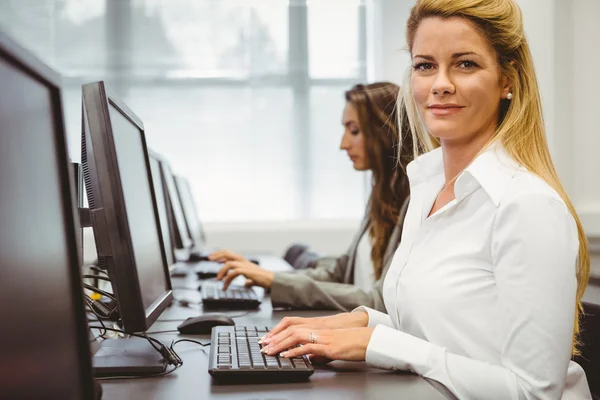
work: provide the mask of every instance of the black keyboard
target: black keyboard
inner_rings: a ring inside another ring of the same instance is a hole
[[[223,264],[215,262],[209,261],[202,261],[194,264],[188,263],[179,263],[172,269],[170,273],[172,277],[187,277],[191,273],[195,273],[200,280],[208,279],[216,277],[219,270],[222,268]]]
[[[241,309],[254,309],[258,308],[261,302],[255,292],[255,291],[250,288],[235,286],[231,286],[225,291],[222,290],[223,282],[216,282],[210,281],[208,282],[204,282],[201,286],[201,293],[203,308],[206,309],[232,309],[236,310]]]
[[[210,358],[209,359],[209,373],[216,380],[223,383],[284,382],[295,382],[305,380],[314,373],[314,369],[306,356],[289,359],[265,355],[260,352],[262,346],[258,343],[258,339],[268,332],[269,327],[217,326],[212,329]]]

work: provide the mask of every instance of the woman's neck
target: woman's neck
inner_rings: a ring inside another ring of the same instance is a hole
[[[467,168],[477,155],[482,148],[491,140],[494,132],[483,135],[477,135],[466,140],[449,140],[441,139],[441,144],[443,155],[443,161],[445,177],[445,181],[447,185],[453,182],[463,170]]]

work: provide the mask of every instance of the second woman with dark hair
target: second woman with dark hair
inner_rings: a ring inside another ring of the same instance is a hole
[[[386,81],[365,85],[357,85],[345,93],[346,103],[342,120],[344,131],[340,148],[347,152],[357,171],[372,171],[372,189],[365,216],[358,231],[347,252],[339,258],[328,257],[318,260],[314,268],[286,273],[276,273],[263,269],[240,256],[225,250],[218,251],[209,256],[213,260],[226,262],[217,279],[224,279],[225,288],[236,277],[240,275],[247,277],[247,285],[257,285],[271,290],[271,300],[274,307],[334,309],[346,311],[351,310],[357,306],[366,304],[375,309],[384,310],[382,291],[382,283],[394,253],[400,241],[404,217],[408,203],[409,187],[404,168],[412,159],[412,142],[404,141],[399,161],[397,155],[399,136],[396,103],[399,87]]]

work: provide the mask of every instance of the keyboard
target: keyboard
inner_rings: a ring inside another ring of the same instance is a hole
[[[216,277],[219,270],[222,268],[223,264],[215,262],[209,261],[202,261],[195,264],[182,262],[176,264],[174,268],[172,268],[170,273],[172,277],[187,277],[191,273],[195,273],[200,280],[208,279]]]
[[[201,288],[202,305],[204,309],[231,309],[235,310],[242,309],[254,309],[258,308],[261,302],[253,289],[240,286],[229,286],[226,292],[222,290],[223,282],[218,282],[210,281],[202,283]]]
[[[268,332],[269,327],[217,326],[212,329],[211,342],[211,347],[208,372],[216,380],[223,383],[246,383],[261,382],[278,383],[302,381],[308,379],[314,372],[312,365],[306,356],[289,359],[265,355],[260,352],[262,347],[257,340]]]

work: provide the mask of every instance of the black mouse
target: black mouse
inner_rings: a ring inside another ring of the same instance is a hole
[[[210,334],[214,326],[234,326],[235,322],[229,317],[222,314],[206,314],[196,317],[192,317],[187,319],[177,327],[180,333],[185,334]]]

